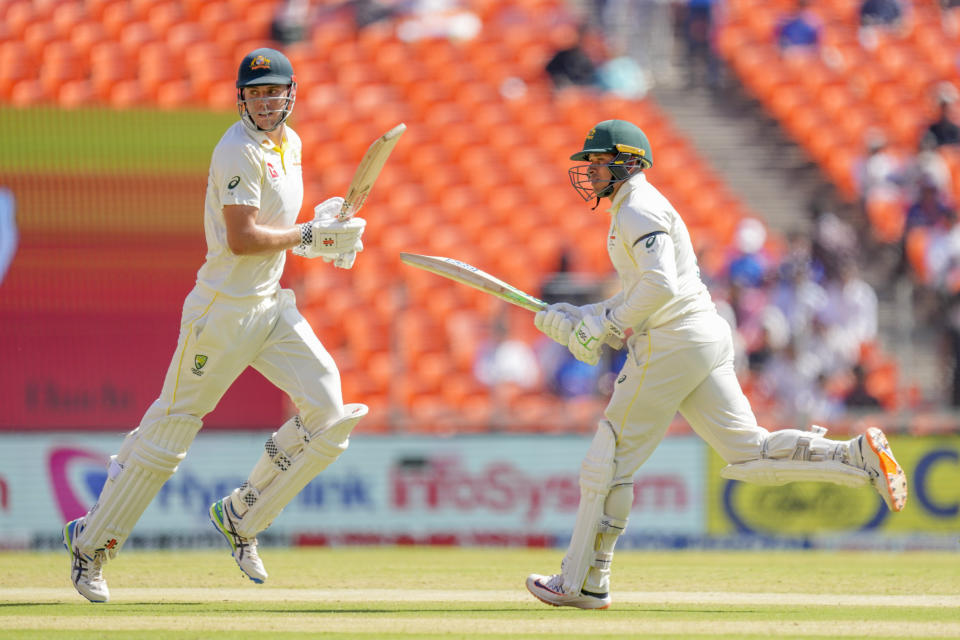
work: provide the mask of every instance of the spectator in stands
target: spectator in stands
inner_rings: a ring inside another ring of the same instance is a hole
[[[714,47],[714,37],[716,10],[720,0],[687,0],[684,27],[687,48],[688,82],[690,87],[701,85],[704,81],[710,89],[720,88],[720,62]]]
[[[555,88],[561,89],[571,86],[598,86],[597,64],[588,52],[584,44],[584,38],[589,27],[585,23],[574,28],[557,30],[555,35],[557,50],[547,63],[545,68],[551,79]]]
[[[863,27],[884,26],[886,27],[898,25],[902,18],[904,12],[899,0],[866,0],[860,5],[859,13],[860,25]]]
[[[303,40],[308,27],[309,9],[309,0],[286,0],[279,5],[271,24],[271,36],[272,40],[285,46]]]
[[[852,225],[842,218],[820,198],[815,198],[811,201],[809,210],[811,218],[810,255],[809,262],[810,278],[818,282],[823,280],[826,273],[835,273],[840,260],[857,259],[859,255],[860,240]]]
[[[494,321],[491,334],[491,339],[479,347],[474,367],[474,374],[479,381],[490,388],[507,384],[529,389],[536,386],[540,379],[540,371],[535,354],[529,344],[510,336],[506,313],[501,313]]]
[[[351,0],[345,4],[350,7],[353,12],[354,22],[358,30],[381,21],[389,20],[402,13],[401,9],[393,3],[384,3],[377,0]]]
[[[468,9],[460,0],[412,0],[403,3],[405,17],[397,24],[397,36],[406,43],[429,38],[442,38],[454,41],[464,41],[474,39],[482,28],[482,22],[476,14]]]
[[[735,234],[735,246],[736,252],[728,265],[728,276],[732,283],[745,287],[758,287],[763,284],[768,274],[770,259],[764,250],[767,234],[766,230],[762,222],[754,218],[744,218],[738,225]]]
[[[881,408],[881,401],[871,393],[867,385],[867,375],[862,365],[858,363],[852,368],[853,382],[851,386],[843,396],[843,402],[845,407],[854,409],[877,408]]]
[[[859,357],[861,344],[876,339],[878,329],[878,300],[875,289],[862,278],[857,263],[848,259],[841,264],[838,276],[826,284],[827,300],[819,315],[826,325],[828,340],[847,363],[854,364]]]
[[[954,211],[933,181],[929,180],[922,180],[918,188],[919,190],[916,198],[907,208],[905,224],[905,233],[909,233],[914,227],[926,227],[951,226],[954,218]]]
[[[786,53],[795,53],[816,52],[819,48],[822,25],[818,16],[810,10],[808,0],[797,0],[794,11],[781,19],[776,29],[777,42],[781,50]]]
[[[956,90],[948,83],[939,90],[937,99],[939,110],[939,116],[928,128],[928,132],[933,135],[937,146],[952,145],[960,144],[960,126],[954,121],[953,112]]]
[[[910,201],[918,199],[922,187],[926,184],[934,184],[939,192],[951,201],[952,179],[950,169],[942,154],[938,150],[937,142],[932,132],[927,131],[921,138],[916,155],[908,161],[903,173],[905,196]]]
[[[865,207],[874,199],[892,200],[900,198],[903,178],[901,174],[903,167],[901,159],[890,149],[885,135],[880,130],[872,130],[867,134],[866,154],[857,164],[855,169],[861,200]]]

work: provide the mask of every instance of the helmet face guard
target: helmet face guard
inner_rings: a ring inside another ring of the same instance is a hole
[[[616,144],[612,151],[617,153],[612,160],[605,165],[610,172],[611,178],[602,189],[596,190],[590,178],[590,169],[594,164],[590,163],[575,165],[568,170],[569,179],[573,187],[584,200],[588,201],[592,198],[600,199],[612,195],[619,184],[627,180],[638,172],[650,165],[644,158],[639,148],[624,144]]]
[[[244,97],[244,87],[237,88],[237,105],[239,114],[245,126],[257,132],[269,132],[275,130],[286,121],[292,112],[296,98],[297,85],[294,79],[287,87],[286,95],[261,97],[252,99]],[[278,113],[282,115],[274,125],[268,128],[260,127],[256,122],[251,112],[257,113],[262,103],[272,104],[281,100],[279,108],[267,109],[266,115],[273,116]]]
[[[269,48],[259,48],[246,55],[239,65],[236,85],[237,91],[237,105],[241,120],[246,127],[255,132],[266,132],[273,131],[282,125],[292,112],[296,98],[297,84],[291,63],[283,53]],[[287,86],[285,95],[259,97],[255,99],[249,99],[244,96],[244,88],[267,85]],[[253,113],[262,113],[270,116],[281,115],[270,128],[262,128],[256,122]],[[273,107],[266,110],[261,109],[265,105]]]

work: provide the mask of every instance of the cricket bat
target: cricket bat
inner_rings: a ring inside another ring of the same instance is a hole
[[[343,221],[349,219],[361,209],[367,198],[386,161],[406,128],[405,123],[400,123],[372,142],[358,165],[344,198],[344,202],[338,215],[338,220]]]
[[[537,312],[547,307],[547,303],[467,263],[452,258],[401,252],[399,257],[403,263],[410,265],[474,288],[532,312]],[[620,340],[608,335],[607,344],[615,349],[621,349],[624,345]]]
[[[546,307],[547,303],[467,263],[451,258],[400,252],[400,258],[403,263],[419,268],[485,292],[515,305],[534,312],[540,311]]]

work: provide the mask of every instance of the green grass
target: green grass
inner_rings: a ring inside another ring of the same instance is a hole
[[[114,174],[165,173],[188,174],[195,171],[206,172],[213,148],[223,133],[238,118],[235,112],[185,111],[167,111],[142,109],[116,110],[92,108],[69,110],[39,107],[21,109],[0,106],[0,132],[6,151],[0,155],[0,173],[77,173]]]
[[[960,637],[960,555],[954,553],[756,552],[617,552],[612,606],[607,612],[549,608],[530,597],[522,585],[527,572],[553,572],[563,553],[559,550],[521,550],[375,547],[335,549],[263,549],[270,578],[265,585],[254,585],[241,575],[226,551],[126,552],[109,565],[106,572],[112,594],[111,603],[93,606],[75,593],[68,580],[68,556],[64,553],[0,553],[0,638],[384,638],[672,638],[919,638]]]

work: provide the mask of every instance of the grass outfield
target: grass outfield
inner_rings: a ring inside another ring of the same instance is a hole
[[[745,552],[617,552],[612,607],[605,612],[551,608],[529,597],[523,585],[526,573],[554,571],[563,553],[559,550],[519,550],[373,547],[325,549],[265,549],[263,555],[271,577],[265,585],[255,585],[240,574],[227,552],[128,552],[109,565],[106,574],[113,594],[110,604],[88,604],[69,585],[67,553],[0,553],[0,638],[309,638],[427,639],[432,638],[697,638],[960,638],[960,555],[955,553]]]

